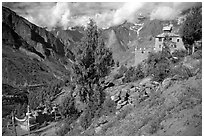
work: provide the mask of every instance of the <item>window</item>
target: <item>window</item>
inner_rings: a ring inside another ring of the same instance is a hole
[[[160,43],[162,40],[162,38],[159,38]]]
[[[161,45],[159,45],[159,48],[161,48]]]
[[[172,40],[172,38],[168,39],[171,40]]]
[[[179,39],[177,39],[177,42],[179,42]]]
[[[174,48],[176,48],[177,47],[175,43]]]

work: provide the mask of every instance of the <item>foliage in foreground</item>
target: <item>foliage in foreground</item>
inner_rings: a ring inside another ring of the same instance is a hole
[[[87,105],[87,108],[83,110],[81,122],[82,127],[86,129],[91,123],[93,118],[98,115],[97,114],[98,110],[100,109],[102,104],[104,101],[105,94],[101,85],[100,84],[100,80],[109,74],[112,66],[114,66],[114,61],[112,57],[112,54],[109,49],[106,48],[104,42],[101,37],[96,25],[93,20],[90,20],[90,22],[87,27],[85,36],[82,40],[82,41],[78,47],[77,56],[76,61],[74,67],[73,65],[74,74],[73,79],[74,77],[75,84],[81,88],[79,92],[80,99],[83,103]]]
[[[142,69],[142,65],[140,64],[139,63],[137,67],[131,67],[125,72],[125,76],[123,80],[123,83],[133,82],[138,80],[144,78],[144,73]]]

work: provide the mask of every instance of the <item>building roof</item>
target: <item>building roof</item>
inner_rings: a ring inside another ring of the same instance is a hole
[[[172,30],[172,26],[165,26],[164,28],[163,26],[163,31],[171,31]]]
[[[164,38],[165,36],[174,37],[179,37],[179,35],[178,34],[170,33],[164,33],[157,35],[156,38]]]

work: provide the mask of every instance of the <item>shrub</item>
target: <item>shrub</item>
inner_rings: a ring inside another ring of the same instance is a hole
[[[118,67],[120,66],[119,61],[116,62],[116,63],[117,68]]]
[[[114,101],[109,98],[107,98],[104,102],[101,109],[101,115],[107,115],[107,116],[111,114],[116,112],[116,103]]]
[[[147,76],[153,76],[153,80],[160,82],[164,80],[165,78],[169,76],[170,70],[170,63],[171,63],[169,59],[167,58],[163,52],[158,52],[156,53],[150,53],[147,60],[147,66],[148,64],[147,71]]]
[[[102,87],[98,86],[95,85],[94,89],[89,91],[92,93],[92,96],[90,97],[88,103],[87,101],[87,106],[83,113],[82,114],[80,118],[80,125],[85,129],[87,129],[91,124],[94,118],[100,117],[101,116],[100,112],[106,96],[103,90],[102,91]]]
[[[124,74],[117,74],[119,73],[116,74],[113,76],[114,80],[118,79],[124,76],[122,75]]]
[[[80,117],[80,124],[82,127],[83,128],[86,130],[91,124],[92,122],[93,117],[94,119],[94,111],[90,109],[92,108],[88,107],[82,114]]]
[[[172,77],[176,75],[180,77],[178,78],[185,79],[186,79],[192,76],[192,74],[190,70],[186,67],[181,65],[177,66],[173,68],[172,68],[170,73]]]
[[[134,108],[130,105],[127,105],[124,107],[123,108],[119,113],[117,116],[117,120],[123,120],[133,109]]]
[[[178,57],[179,59],[184,57],[187,56],[188,52],[185,50],[177,50],[175,51],[171,54],[175,57]]]
[[[119,69],[117,75],[116,73],[113,77],[115,80],[120,78],[123,77],[124,73],[127,73],[125,72],[129,69],[125,66],[123,64]]]
[[[144,78],[144,72],[142,70],[142,65],[140,64],[135,68],[136,67],[131,67],[127,70],[125,74],[125,78],[123,80],[124,83],[133,82],[138,80]]]
[[[17,117],[22,117],[27,111],[27,104],[25,103],[23,104],[18,104],[16,108],[17,113]]]
[[[136,75],[134,80],[136,80],[144,78],[144,74],[142,66],[142,64],[138,64],[137,68],[135,70],[135,75]]]
[[[126,66],[122,65],[119,69],[118,73],[119,71],[119,74],[124,74],[128,69]]]
[[[123,83],[127,83],[132,81],[135,70],[135,68],[133,67],[131,67],[126,71],[125,76],[123,80]]]
[[[62,123],[60,129],[59,128],[56,132],[56,134],[60,136],[64,136],[66,134],[70,131],[71,131],[72,128],[70,126],[77,118],[79,116],[73,116],[69,118],[66,118]]]
[[[202,59],[202,50],[199,50],[195,52],[191,55],[192,58],[197,59]]]
[[[61,113],[64,117],[68,117],[77,116],[79,114],[78,111],[75,106],[75,102],[74,97],[70,96],[67,96],[62,103],[63,104],[59,106],[59,109]]]

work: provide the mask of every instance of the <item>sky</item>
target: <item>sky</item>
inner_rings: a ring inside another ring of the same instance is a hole
[[[64,29],[74,26],[82,26],[80,25],[86,26],[90,18],[94,19],[97,24],[99,28],[105,28],[123,23],[125,20],[132,23],[136,23],[138,15],[142,15],[148,17],[152,20],[156,19],[163,20],[169,20],[176,19],[180,14],[184,10],[200,4],[202,3],[184,2],[130,2],[126,3],[122,2],[31,2],[5,2],[1,4],[7,7],[14,11],[19,15],[25,18],[36,25],[50,29],[57,27],[61,27]]]

